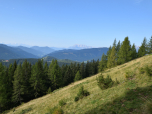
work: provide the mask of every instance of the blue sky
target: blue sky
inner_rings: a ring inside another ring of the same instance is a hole
[[[0,0],[0,43],[11,44],[9,43],[15,44],[14,43],[31,45],[55,47],[68,47],[77,44],[81,44],[96,47],[109,47],[113,42],[116,37],[117,40],[123,41],[126,36],[128,36],[132,44],[134,43],[139,47],[145,36],[148,40],[152,35],[152,0]]]

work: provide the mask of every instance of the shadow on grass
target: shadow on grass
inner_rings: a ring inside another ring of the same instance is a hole
[[[148,87],[141,88],[137,87],[136,89],[127,89],[124,95],[125,96],[119,97],[106,104],[100,105],[97,107],[86,112],[85,114],[143,114],[143,110],[144,111],[147,109],[143,109],[142,105],[146,103],[151,97],[152,99],[152,86],[148,86]]]

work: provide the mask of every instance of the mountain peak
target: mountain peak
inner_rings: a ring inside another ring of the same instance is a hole
[[[75,46],[70,46],[69,49],[84,49],[93,48],[95,47],[89,46],[78,44],[73,45]]]

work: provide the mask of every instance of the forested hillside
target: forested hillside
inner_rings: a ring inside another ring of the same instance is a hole
[[[3,44],[0,44],[0,59],[8,60],[9,59],[25,58],[38,58],[38,56],[36,56],[30,53],[26,52],[19,48],[11,47],[8,46]]]
[[[84,61],[93,60],[95,58],[97,61],[100,57],[101,59],[102,54],[104,53],[106,54],[108,50],[108,48],[93,48],[89,49],[75,50],[67,49],[69,50],[62,50],[53,52],[47,55],[49,56],[56,57],[54,58],[61,59],[69,59],[75,61],[83,62]]]
[[[88,62],[85,66],[84,63],[75,65],[74,63],[69,66],[65,66],[59,67],[56,60],[53,60],[48,69],[47,62],[44,67],[40,59],[36,64],[31,67],[30,64],[25,61],[23,65],[16,66],[15,64],[12,66],[10,65],[9,69],[5,71],[5,67],[0,64],[1,66],[1,80],[0,92],[4,94],[0,94],[1,101],[1,110],[9,109],[7,103],[20,106],[12,109],[7,113],[15,113],[17,114],[26,112],[27,113],[62,113],[60,114],[66,113],[70,114],[72,113],[95,114],[99,113],[114,114],[130,113],[135,114],[151,114],[151,110],[152,84],[151,78],[152,74],[152,54],[144,55],[151,52],[150,47],[151,47],[150,42],[152,39],[144,45],[146,39],[144,39],[138,53],[134,50],[134,46],[129,45],[130,43],[127,36],[122,43],[119,49],[118,54],[114,46],[116,43],[115,39],[113,46],[109,49],[108,54],[103,56],[100,62],[96,61]],[[14,65],[16,69],[14,73],[13,79],[9,78],[9,74],[10,69],[14,69]],[[98,75],[92,76],[99,71],[101,72]],[[47,94],[49,94],[45,96],[40,98],[37,97]],[[29,102],[25,103],[31,99],[38,98]],[[14,80],[12,84],[8,79]],[[123,56],[119,52],[123,52]],[[117,48],[120,45],[116,45]],[[108,57],[108,60],[104,58]],[[10,97],[11,99],[7,102]]]
[[[23,64],[23,63],[26,59],[28,63],[29,62],[32,66],[33,65],[40,59],[36,59],[32,58],[30,59],[27,58],[23,59],[16,59],[4,60],[0,60],[0,63],[1,61],[3,65],[7,67],[9,67],[9,65],[14,63],[16,60],[16,63],[17,65],[22,64]],[[60,59],[62,60],[58,60],[58,64],[61,68],[62,65],[70,65],[72,63],[76,63],[76,64],[81,62],[78,62],[66,59]],[[57,61],[57,59],[53,57],[47,56],[48,57],[40,58],[41,61],[43,58],[43,65],[44,65],[46,61],[48,63],[48,67],[54,58],[55,61],[56,59]]]
[[[26,107],[22,112],[26,111],[28,112],[32,111],[34,113],[45,113],[50,111],[57,112],[62,111],[69,113],[81,113],[79,112],[88,113],[121,113],[125,112],[127,113],[131,112],[140,113],[140,107],[142,103],[147,103],[147,101],[140,100],[138,94],[141,94],[145,98],[150,98],[152,94],[150,91],[152,85],[151,81],[152,71],[152,63],[151,59],[152,47],[152,37],[148,42],[145,37],[141,46],[137,52],[135,48],[135,44],[131,45],[128,37],[127,36],[121,44],[120,40],[117,44],[116,40],[114,40],[113,46],[109,48],[107,54],[103,54],[100,61],[96,61],[92,60],[91,62],[88,61],[85,65],[83,61],[81,64],[77,63],[72,63],[68,66],[63,64],[61,68],[57,61],[53,59],[48,68],[47,62],[43,66],[43,61],[39,60],[33,65],[25,60],[21,66],[21,64],[17,65],[16,62],[10,64],[8,68],[4,66],[0,62],[0,111],[2,112],[17,106],[29,101],[35,98],[38,98],[46,94],[54,93],[50,95],[49,94],[50,100],[44,101],[48,106],[42,106],[43,103],[39,103],[33,104],[35,106]],[[76,97],[75,91],[78,91],[79,84],[85,86],[89,91],[89,92],[82,87],[80,89]],[[97,77],[87,78],[93,75],[99,73],[97,72],[104,73]],[[13,112],[21,113],[21,109],[17,109],[13,108]],[[76,82],[76,81],[84,79],[84,78],[88,79],[81,81],[84,83]],[[150,109],[141,109],[143,111],[148,112]],[[58,102],[61,107],[56,108]],[[120,102],[124,106],[127,108],[120,106]],[[50,109],[49,111],[44,107],[49,107]],[[62,90],[57,91],[59,88],[63,88]],[[75,86],[69,84],[73,83],[73,81]],[[84,106],[82,110],[81,104]],[[89,95],[91,97],[84,97]],[[144,105],[149,108],[147,104]],[[61,106],[66,105],[65,108]],[[39,110],[43,108],[45,110]],[[143,57],[141,59],[138,57]],[[139,93],[134,93],[137,91]],[[91,101],[88,99],[92,99]],[[116,103],[116,105],[112,104]],[[134,105],[130,105],[133,103]],[[146,56],[144,55],[149,54]],[[100,88],[101,90],[97,89]]]

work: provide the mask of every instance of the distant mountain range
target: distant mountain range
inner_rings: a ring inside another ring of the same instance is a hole
[[[54,57],[58,59],[69,59],[74,61],[78,61],[80,62],[94,59],[94,58],[96,59],[100,59],[103,53],[104,53],[106,54],[109,48],[103,47],[105,48],[92,48],[88,49],[76,50],[68,49],[56,51],[51,53],[45,56],[49,56]]]
[[[101,58],[102,54],[104,53],[106,54],[108,50],[108,48],[92,48],[89,46],[81,45],[77,45],[70,47],[73,49],[69,49],[57,50],[53,49],[50,47],[41,47],[37,46],[29,47],[22,46],[12,47],[2,44],[0,44],[0,59],[4,60],[15,59],[33,58],[37,58],[36,59],[44,57],[49,56],[53,58],[53,57],[60,60],[63,59],[63,60],[68,59],[74,61],[78,61],[80,62],[89,60],[96,59],[96,60]],[[81,48],[85,48],[86,49],[81,49]]]
[[[68,48],[69,49],[74,49],[78,50],[82,49],[95,48],[91,46],[81,45],[77,44]]]
[[[0,59],[6,59],[4,60],[10,59],[25,58],[37,58],[39,57],[35,55],[22,50],[22,49],[15,47],[10,47],[6,45],[2,44],[0,44]]]

